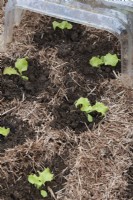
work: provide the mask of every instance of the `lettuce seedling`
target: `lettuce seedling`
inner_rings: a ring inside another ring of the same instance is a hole
[[[89,62],[92,67],[96,67],[97,68],[103,64],[104,64],[103,60],[97,56],[98,57],[93,57],[89,60],[91,61]]]
[[[52,181],[54,177],[55,176],[51,173],[49,168],[45,168],[44,171],[40,172],[38,171],[39,176],[38,176],[34,174],[29,175],[28,178],[29,183],[33,184],[33,186],[34,184],[36,188],[39,189],[43,186],[45,186],[45,183],[49,181]],[[40,190],[40,192],[41,196],[46,197],[47,197],[47,192],[44,190]]]
[[[3,137],[7,137],[10,132],[10,128],[0,127],[0,135],[5,136]]]
[[[109,65],[113,67],[115,67],[120,59],[119,60],[116,54],[113,55],[109,53],[104,56],[100,58],[103,60],[104,64],[105,65]]]
[[[115,67],[120,59],[119,60],[116,54],[113,54],[113,55],[109,53],[104,56],[98,57],[100,56],[94,57],[92,57],[89,62],[92,67],[99,67],[104,64],[105,65],[109,65],[113,67]]]
[[[55,21],[51,24],[53,24],[53,28],[55,31],[57,27],[58,28],[62,30],[67,29],[72,29],[73,25],[72,27],[72,24],[66,21],[63,21],[59,23],[60,22]]]
[[[89,114],[93,112],[94,111],[98,111],[96,112],[101,113],[102,116],[105,116],[106,112],[110,109],[102,103],[98,102],[95,103],[95,105],[91,106],[90,101],[89,102],[88,98],[86,98],[80,97],[75,103],[76,108],[79,107],[81,111],[83,111],[86,115],[89,122],[93,122],[93,118],[91,114]]]
[[[20,58],[22,59],[17,59],[17,61],[15,63],[15,67],[11,67],[10,65],[10,67],[6,67],[3,72],[4,75],[7,75],[5,74],[10,75],[17,75],[21,77],[22,79],[27,80],[28,80],[28,77],[23,75],[23,72],[27,71],[28,67],[28,63],[26,59],[27,58]]]

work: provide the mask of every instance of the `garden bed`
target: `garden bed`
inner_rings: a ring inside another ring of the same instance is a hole
[[[107,32],[86,27],[81,25],[73,24],[72,30],[53,30],[52,23],[55,19],[27,12],[20,26],[15,28],[13,42],[9,46],[6,53],[0,53],[0,67],[1,71],[0,80],[0,126],[4,126],[11,129],[8,137],[0,137],[0,200],[31,200],[36,199],[40,200],[44,199],[36,188],[28,182],[28,175],[48,167],[50,168],[54,175],[54,180],[46,184],[45,188],[48,193],[46,200],[89,200],[102,200],[106,199],[113,200],[128,200],[132,198],[132,165],[133,112],[133,90],[122,85],[121,79],[117,76],[120,72],[120,61],[114,69],[109,66],[103,66],[100,68],[92,68],[88,62],[92,56],[104,55],[108,53],[117,54],[120,59],[120,45],[118,41],[114,36]],[[81,97],[88,98],[93,106],[98,101],[102,102],[110,108],[105,118],[101,117],[97,112],[92,113],[94,120],[90,123],[87,119],[84,113],[75,107],[74,102]],[[2,74],[5,67],[14,66],[17,57],[21,58],[28,57],[29,68],[25,74],[30,79],[27,81],[22,80],[21,77],[4,75]]]

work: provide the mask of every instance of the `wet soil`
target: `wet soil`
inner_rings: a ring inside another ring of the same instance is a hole
[[[34,200],[36,199],[41,200],[45,199],[40,195],[40,190],[39,190],[33,185],[29,183],[28,184],[27,178],[28,180],[28,175],[32,174],[36,174],[37,176],[37,171],[43,171],[43,169],[36,168],[38,169],[36,170],[34,170],[30,167],[26,168],[28,169],[21,169],[21,175],[16,181],[14,178],[14,174],[10,173],[9,174],[10,179],[7,182],[2,180],[4,179],[0,177],[0,185],[3,181],[2,188],[3,186],[3,190],[0,191],[0,195],[1,199],[8,200]],[[52,172],[54,175],[54,180],[51,182],[47,182],[45,186],[42,188],[40,189],[44,189],[48,193],[48,197],[44,198],[47,200],[52,200],[54,199],[53,194],[62,189],[64,184],[66,181],[64,177],[68,175],[69,174],[69,170],[66,165],[63,159],[67,159],[67,155],[63,155],[61,157],[57,155],[55,155],[51,161],[52,162],[45,161],[45,167],[49,167]],[[9,184],[8,187],[7,189],[7,184]]]
[[[12,116],[8,115],[10,116],[5,116],[0,118],[0,125],[1,127],[10,128],[10,132],[8,136],[6,137],[0,135],[0,153],[2,153],[6,150],[10,148],[12,148],[16,146],[17,145],[23,144],[28,138],[30,139],[34,138],[35,134],[34,130],[29,126],[27,122],[23,122],[23,121],[14,116]]]
[[[113,53],[117,53],[117,55],[120,55],[120,47],[118,44],[118,40],[114,37],[105,32],[92,29],[87,30],[86,27],[77,24],[73,24],[72,30],[62,30],[64,31],[58,29],[54,31],[52,26],[52,22],[54,19],[49,21],[47,27],[43,25],[43,16],[40,23],[42,23],[42,27],[40,31],[36,32],[33,38],[33,42],[38,51],[42,49],[55,48],[57,49],[57,59],[66,62],[62,69],[63,73],[63,80],[57,84],[53,83],[50,77],[50,64],[46,61],[43,65],[36,59],[29,59],[29,66],[28,71],[23,74],[29,76],[29,81],[23,81],[20,77],[14,76],[1,76],[0,80],[1,96],[8,100],[10,100],[17,97],[17,98],[22,99],[23,93],[27,99],[31,101],[37,99],[37,97],[40,93],[45,91],[45,97],[39,100],[41,103],[48,104],[54,96],[59,94],[57,93],[62,86],[66,92],[65,96],[59,97],[62,100],[60,106],[54,105],[55,106],[47,105],[47,109],[51,112],[54,117],[54,119],[50,126],[57,129],[62,129],[68,127],[77,133],[87,130],[87,128],[91,128],[95,125],[101,120],[101,116],[97,113],[93,113],[94,119],[93,123],[88,123],[85,114],[74,108],[74,102],[80,97],[88,97],[92,105],[99,100],[103,92],[103,88],[99,86],[102,80],[106,79],[110,79],[115,78],[113,71],[114,69],[110,66],[102,67],[97,69],[93,68],[89,65],[89,60],[92,56],[103,55],[107,54],[108,52]],[[2,66],[5,67],[10,66],[14,66],[15,60],[7,60],[2,61]],[[120,61],[115,69],[116,72],[120,72]],[[96,86],[96,88],[94,92],[89,92],[94,89]],[[46,60],[51,58],[47,56]]]
[[[22,95],[25,94],[27,99],[34,99],[34,97],[38,95],[41,91],[47,89],[49,85],[51,85],[49,78],[49,69],[45,70],[43,68],[37,60],[31,59],[33,60],[28,60],[28,64],[29,64],[27,72],[24,72],[23,75],[27,75],[29,79],[28,81],[23,80],[22,78],[16,75],[9,76],[9,75],[2,76],[0,81],[1,92],[1,96],[8,100],[12,100],[12,99],[17,97],[20,99],[22,99]],[[14,67],[15,61],[17,60],[12,61],[9,59],[8,59],[1,64],[5,67],[11,66]]]

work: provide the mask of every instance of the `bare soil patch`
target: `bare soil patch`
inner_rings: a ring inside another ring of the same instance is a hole
[[[9,115],[8,117],[8,115],[1,118],[0,119],[0,126],[8,128],[10,128],[10,132],[8,137],[3,137],[5,136],[0,135],[0,153],[1,153],[6,150],[6,149],[16,147],[14,146],[22,144],[27,140],[27,136],[30,140],[31,139],[35,137],[35,132],[31,128],[27,122],[23,122],[23,121],[17,118],[15,117],[17,116]]]

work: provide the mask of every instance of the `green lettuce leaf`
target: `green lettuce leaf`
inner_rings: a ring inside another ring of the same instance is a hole
[[[48,196],[47,192],[44,190],[39,191],[41,192],[41,196],[45,198],[46,197]]]
[[[96,102],[96,104],[92,106],[92,111],[96,111],[102,114],[102,116],[105,116],[106,112],[110,109],[102,103],[98,102]]]
[[[0,135],[3,135],[4,137],[8,136],[8,135],[10,132],[10,128],[0,127]]]
[[[51,173],[49,168],[47,168],[42,172],[38,172],[39,174],[40,180],[44,183],[48,181],[52,181],[54,177],[55,176]]]
[[[88,113],[87,118],[89,122],[93,122],[93,117],[89,114]]]
[[[28,80],[30,79],[26,76],[21,76],[23,80]]]
[[[92,67],[97,67],[95,68],[101,67],[99,66],[103,64],[103,60],[101,58],[97,57],[92,57],[89,62]]]
[[[80,110],[85,112],[89,112],[91,109],[90,100],[89,102],[88,98],[86,98],[80,97],[75,103],[76,108],[77,107],[81,106],[80,109]]]
[[[16,69],[15,69],[11,67],[6,67],[3,72],[4,75],[7,75],[5,74],[10,75],[19,75],[19,74]]]
[[[17,59],[17,61],[15,63],[15,69],[16,67],[21,75],[23,73],[21,72],[27,71],[28,67],[28,63],[26,59],[27,58],[20,58],[22,59]]]
[[[66,29],[72,29],[72,24],[66,21],[59,22],[55,21],[51,24],[53,24],[53,29],[55,30],[57,27],[63,30]]]
[[[33,184],[34,185],[38,188],[40,188],[43,184],[40,179],[40,177],[39,177],[34,174],[33,175],[29,175],[28,178],[29,183]]]
[[[119,60],[116,54],[113,55],[109,53],[104,56],[103,57],[104,63],[105,65],[109,65],[113,67],[115,67],[117,64]]]

